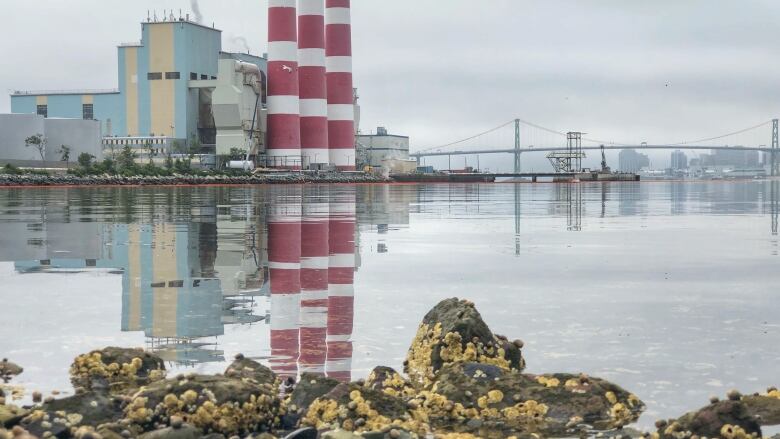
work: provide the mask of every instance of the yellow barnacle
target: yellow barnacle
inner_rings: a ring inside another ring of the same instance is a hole
[[[773,389],[767,393],[767,396],[774,398],[780,399],[780,390],[776,389]]]
[[[186,391],[181,395],[181,399],[185,404],[189,405],[193,404],[197,401],[198,395],[198,393],[191,389]]]
[[[610,404],[617,404],[618,400],[614,392],[610,391],[609,391],[605,394],[605,398],[609,401]]]
[[[175,409],[179,408],[179,399],[173,394],[167,394],[164,398],[163,402],[166,407],[170,409]]]
[[[564,385],[565,388],[570,390],[579,387],[581,383],[579,379],[571,378],[566,381]]]
[[[504,397],[504,394],[499,390],[492,390],[488,392],[488,401],[490,404],[494,404],[498,403],[502,401]]]
[[[357,390],[352,390],[354,391],[351,391],[349,396],[352,401],[355,401],[359,399],[362,399],[361,393]]]
[[[488,406],[488,398],[487,396],[483,396],[479,398],[477,402],[479,407],[483,409],[487,408]]]
[[[727,424],[722,427],[721,432],[721,438],[728,439],[750,439],[752,436],[746,432],[742,427]]]

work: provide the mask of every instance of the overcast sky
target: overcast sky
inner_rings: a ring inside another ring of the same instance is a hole
[[[490,128],[517,117],[562,131],[583,131],[598,139],[651,143],[674,142],[732,131],[780,116],[780,1],[774,0],[395,0],[353,0],[355,83],[361,95],[363,132],[386,125],[392,133],[411,135],[413,150],[439,145]],[[106,88],[117,87],[116,44],[140,39],[140,24],[149,9],[191,10],[189,0],[3,0],[1,52],[5,58],[0,73],[0,90],[27,89]],[[267,0],[199,0],[204,20],[223,30],[223,49],[244,50],[243,37],[254,54],[266,52]],[[11,110],[8,97],[0,100],[0,113]]]

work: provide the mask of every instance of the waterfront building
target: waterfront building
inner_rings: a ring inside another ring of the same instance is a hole
[[[410,167],[416,168],[416,161],[410,161],[409,154],[410,138],[407,136],[390,134],[385,127],[378,127],[375,134],[358,134],[357,139],[357,148],[358,162],[365,166],[369,166],[373,168],[397,168],[404,162],[408,162]]]

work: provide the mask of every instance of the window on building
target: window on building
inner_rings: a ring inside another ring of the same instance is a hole
[[[150,80],[162,80],[162,73],[160,72],[149,72],[147,75],[147,79]]]
[[[173,281],[169,281],[168,283],[168,287],[171,288],[183,288],[183,281],[181,280],[177,280]]]
[[[197,80],[198,78],[198,74],[196,73],[190,73],[190,80]]]
[[[202,74],[201,73],[200,79],[203,80],[207,80],[209,79],[208,75]]]
[[[49,117],[48,116],[48,106],[46,105],[37,105],[37,114],[42,116],[45,118]]]
[[[83,110],[83,119],[86,120],[93,120],[94,118],[94,109],[93,104],[83,104],[82,108]]]
[[[181,78],[180,72],[166,72],[165,75],[165,79],[170,80],[177,80]]]
[[[218,78],[216,76],[212,76],[211,78],[212,80],[216,80]]]

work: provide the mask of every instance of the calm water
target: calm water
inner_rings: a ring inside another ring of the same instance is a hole
[[[736,388],[754,392],[778,383],[780,355],[780,263],[778,243],[779,182],[551,185],[468,185],[0,190],[0,353],[25,366],[25,373],[15,382],[31,390],[70,390],[67,368],[75,355],[108,345],[141,346],[160,351],[172,369],[219,373],[237,352],[263,360],[282,374],[310,370],[355,380],[381,364],[399,368],[423,314],[442,298],[457,296],[473,300],[495,332],[525,340],[529,372],[583,372],[613,380],[637,393],[650,407],[641,424],[703,406],[708,396]]]

